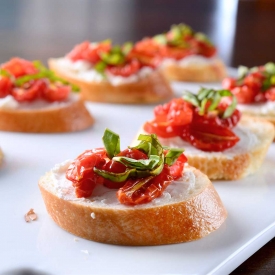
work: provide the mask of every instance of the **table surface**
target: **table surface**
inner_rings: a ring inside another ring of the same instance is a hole
[[[227,66],[236,67],[240,65],[253,66],[263,64],[270,61],[275,62],[275,1],[269,0],[248,1],[208,0],[179,1],[173,0],[152,0],[148,1],[136,0],[96,0],[92,1],[86,0],[42,0],[38,1],[32,0],[0,0],[0,63],[4,62],[14,56],[18,56],[28,59],[39,59],[46,62],[49,57],[58,57],[71,50],[74,45],[85,40],[96,41],[110,38],[116,43],[122,43],[126,41],[137,41],[144,37],[160,33],[168,29],[170,25],[183,22],[191,26],[196,30],[206,33],[217,46],[219,50],[219,54]],[[275,274],[275,239],[273,239],[230,274]]]

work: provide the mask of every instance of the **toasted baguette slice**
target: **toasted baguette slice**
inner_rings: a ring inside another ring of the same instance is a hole
[[[63,166],[63,175],[55,176],[55,169],[49,172],[39,180],[39,185],[48,213],[59,226],[69,232],[80,237],[99,242],[122,245],[156,245],[185,242],[195,240],[201,238],[218,229],[227,217],[227,213],[217,193],[209,179],[199,171],[191,167],[186,167],[183,175],[183,179],[177,187],[177,182],[171,183],[160,197],[149,203],[135,206],[126,206],[119,203],[116,198],[116,190],[108,189],[102,186],[98,186],[94,191],[94,195],[87,199],[77,199],[74,194],[74,189],[71,182],[65,179],[65,170]]]
[[[226,69],[224,63],[220,59],[216,59],[209,63],[195,64],[190,64],[183,66],[181,66],[175,63],[174,64],[164,65],[162,70],[165,76],[168,80],[175,81],[179,81],[202,82],[214,82],[221,81],[226,75]]]
[[[49,59],[48,63],[51,70],[52,70],[59,76],[77,85],[81,88],[81,96],[83,100],[99,102],[130,104],[147,103],[153,103],[165,100],[171,98],[173,94],[171,87],[160,71],[154,71],[150,74],[141,78],[139,81],[116,85],[112,85],[109,81],[93,82],[81,79],[72,71],[64,69],[63,67],[59,65],[58,59]]]
[[[258,118],[261,118],[266,120],[273,124],[275,127],[275,115],[271,113],[271,114],[267,112],[268,113],[263,113],[262,110],[264,108],[265,104],[269,104],[269,102],[265,103],[262,103],[254,105],[253,102],[251,105],[253,106],[252,109],[249,108],[250,104],[238,104],[238,108],[240,109],[243,114]],[[268,109],[272,108],[274,111],[275,106],[275,105],[271,107],[269,105]],[[273,105],[273,102],[272,103]]]
[[[78,99],[62,105],[50,108],[22,109],[0,109],[0,131],[43,133],[66,132],[70,132],[82,130],[87,128],[91,126],[95,121],[86,108],[82,100]]]
[[[262,164],[268,149],[274,138],[275,132],[273,125],[267,121],[262,119],[247,116],[243,116],[234,131],[241,140],[233,147],[222,152],[205,152],[197,149],[188,143],[183,141],[180,137],[172,138],[159,138],[159,140],[162,144],[167,146],[185,148],[184,153],[188,159],[188,163],[207,175],[211,179],[215,180],[220,179],[233,180],[240,179],[256,172]],[[142,133],[146,133],[142,128],[138,134]]]

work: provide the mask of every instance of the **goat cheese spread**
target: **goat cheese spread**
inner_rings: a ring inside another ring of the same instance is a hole
[[[117,199],[116,194],[117,190],[107,188],[99,184],[94,190],[93,195],[89,198],[76,198],[73,185],[71,181],[67,180],[65,176],[66,171],[70,164],[72,160],[68,160],[64,162],[56,165],[52,170],[51,176],[53,181],[56,194],[61,198],[65,200],[70,200],[88,203],[93,206],[98,207],[110,207],[118,209],[125,209],[130,207],[139,208],[147,208],[154,207],[160,205],[166,204],[173,203],[183,200],[187,197],[196,189],[196,179],[195,175],[192,170],[185,167],[182,178],[172,182],[166,189],[161,196],[148,203],[139,205],[131,206],[127,206],[120,203]]]

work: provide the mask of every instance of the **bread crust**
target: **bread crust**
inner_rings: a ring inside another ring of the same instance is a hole
[[[175,64],[171,64],[164,66],[162,70],[166,78],[171,81],[179,81],[202,82],[214,82],[221,81],[227,75],[225,66],[223,62],[219,59],[207,64],[191,64],[187,66],[182,66]]]
[[[152,73],[136,82],[127,83],[119,85],[113,85],[107,81],[97,82],[90,82],[79,79],[75,73],[65,70],[58,65],[57,59],[49,59],[48,63],[51,70],[52,70],[59,76],[77,85],[81,88],[81,98],[84,100],[99,102],[117,103],[126,104],[150,103],[154,103],[169,99],[173,96],[173,92],[169,84],[160,71],[153,71]]]
[[[193,168],[188,168],[193,170],[197,181],[201,181],[203,185],[202,189],[185,200],[179,202],[157,206],[140,208],[130,207],[116,209],[109,207],[96,207],[88,203],[70,200],[65,200],[57,196],[52,187],[51,172],[42,177],[39,182],[40,190],[48,212],[52,218],[60,227],[73,234],[94,241],[113,244],[126,245],[136,245],[140,246],[149,245],[156,245],[177,243],[195,240],[201,238],[218,229],[227,217],[227,213],[222,203],[220,198],[209,179],[199,171]],[[94,220],[91,216],[92,212],[94,216]]]
[[[54,108],[40,109],[27,109],[8,110],[0,109],[0,130],[5,131],[18,132],[41,133],[69,132],[83,130],[91,126],[95,121],[86,108],[82,100],[78,99],[64,106]]]

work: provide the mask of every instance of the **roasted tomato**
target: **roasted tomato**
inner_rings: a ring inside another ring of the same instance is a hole
[[[75,46],[73,50],[68,54],[67,53],[67,57],[73,61],[81,60],[85,60],[92,63],[93,64],[95,64],[101,60],[100,55],[100,54],[105,52],[109,52],[111,48],[111,43],[107,42],[103,42],[96,44],[91,44],[88,40],[84,42]]]
[[[59,101],[63,101],[67,99],[71,91],[71,87],[69,85],[65,85],[56,83],[51,83],[47,85],[46,90],[45,88],[42,94],[42,97],[46,100],[50,102]]]
[[[0,76],[0,98],[3,98],[10,94],[12,90],[13,84],[10,78],[5,76]]]
[[[77,157],[77,159],[72,162],[68,169],[66,173],[66,178],[71,181],[72,181],[75,188],[75,192],[77,197],[89,197],[92,193],[94,189],[97,184],[103,184],[104,178],[96,174],[93,169],[95,167],[102,169],[106,162],[105,158],[107,158],[106,150],[103,148],[97,148],[99,149],[89,150],[85,151],[84,153]]]
[[[15,77],[20,77],[25,75],[34,74],[38,72],[38,71],[35,67],[32,62],[19,58],[12,58],[11,60],[6,63],[3,64],[2,67],[5,70]]]
[[[225,90],[226,89],[230,90],[236,87],[236,80],[233,78],[228,77],[224,79],[223,78],[222,84],[222,86]]]
[[[192,48],[188,47],[184,48],[175,46],[164,46],[160,48],[160,54],[162,57],[175,59],[178,60],[179,60],[189,55],[195,54],[195,52]]]
[[[252,88],[246,85],[241,85],[243,86],[238,86],[234,88],[231,90],[232,92],[236,97],[238,101],[238,103],[242,103],[245,104],[254,102],[255,96],[257,95],[257,91],[256,91]]]
[[[193,113],[193,109],[189,103],[180,98],[173,100],[166,104],[155,107],[154,112],[155,118],[153,121],[145,123],[144,130],[149,133],[154,133],[159,136],[165,138],[177,136],[179,131],[186,125],[190,123],[192,120]]]
[[[169,184],[173,181],[173,177],[170,174],[170,170],[168,166],[164,165],[162,172],[158,175],[154,177],[150,176],[146,178],[136,179],[128,179],[125,185],[118,190],[117,195],[118,200],[123,204],[130,205],[135,205],[149,202],[156,198],[160,196]]]
[[[192,38],[189,42],[191,46],[197,54],[204,56],[209,58],[215,55],[217,51],[215,46],[211,44],[204,41],[197,40],[196,38]]]
[[[267,100],[271,101],[275,101],[275,87],[271,87],[265,92],[265,96]]]
[[[136,59],[134,59],[122,65],[110,66],[107,67],[107,71],[114,75],[118,76],[127,77],[138,72],[140,70],[141,66],[140,62]]]
[[[142,65],[149,66],[153,68],[156,68],[160,63],[162,59],[162,58],[159,51],[160,51],[160,46],[152,39],[145,39],[136,43],[133,49],[129,52],[128,57],[130,59],[135,59],[139,60]]]
[[[256,92],[260,92],[263,82],[265,78],[265,77],[262,73],[258,72],[253,73],[249,74],[244,78],[243,83],[254,90]]]
[[[45,91],[47,88],[47,84],[45,80],[44,79],[40,79],[38,80],[34,80],[26,83],[21,87],[15,87],[12,91],[11,93],[14,98],[19,102],[29,101],[29,102],[34,100],[41,96]]]
[[[182,134],[182,138],[197,148],[204,151],[211,151],[216,152],[223,151],[234,146],[240,139],[229,129],[225,127],[216,125],[211,125],[204,123],[198,122],[194,122],[188,126]]]
[[[176,180],[183,176],[182,175],[184,169],[184,165],[187,161],[187,157],[183,154],[181,154],[174,164],[169,167],[170,171],[170,175],[174,178],[172,179]]]

